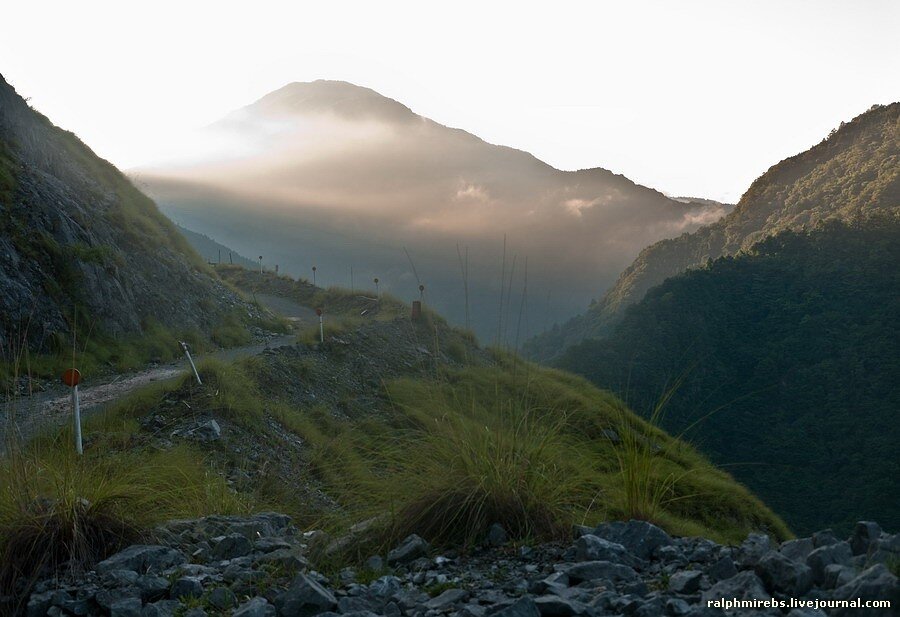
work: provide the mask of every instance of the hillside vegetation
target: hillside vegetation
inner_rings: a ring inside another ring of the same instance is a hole
[[[609,336],[572,347],[559,364],[619,393],[638,410],[650,409],[661,392],[675,388],[662,423],[672,434],[681,434],[757,493],[799,533],[831,526],[844,532],[863,515],[899,526],[900,431],[898,425],[900,357],[900,222],[895,216],[879,216],[857,224],[829,221],[810,233],[787,231],[761,241],[736,257],[721,257],[707,266],[667,280],[626,312],[622,321]]]
[[[98,157],[72,133],[62,130],[34,110],[0,76],[0,254],[0,357],[6,366],[16,361],[23,349],[41,356],[31,368],[36,372],[55,372],[70,361],[73,347],[85,350],[91,365],[124,369],[177,353],[179,338],[195,342],[210,341],[216,328],[239,327],[255,314],[254,308],[218,280],[166,217],[112,165]]]
[[[569,537],[572,524],[594,524],[604,520],[637,517],[651,519],[677,534],[699,534],[737,543],[752,530],[763,530],[780,539],[791,535],[786,526],[746,489],[702,458],[694,449],[635,416],[618,398],[566,373],[534,366],[504,352],[481,349],[469,334],[450,328],[443,319],[427,310],[420,321],[411,321],[408,306],[387,299],[385,310],[359,310],[352,292],[334,289],[320,292],[330,298],[328,319],[357,319],[320,342],[301,341],[230,365],[213,362],[200,365],[201,386],[190,375],[140,391],[86,421],[84,461],[70,457],[71,429],[50,433],[13,450],[13,458],[5,462],[16,481],[0,498],[1,554],[11,555],[20,528],[34,518],[59,522],[76,518],[85,529],[112,519],[116,531],[108,550],[132,537],[129,532],[174,514],[276,509],[290,513],[301,526],[324,528],[341,537],[352,524],[368,520],[367,533],[330,546],[326,556],[341,563],[378,551],[415,532],[437,545],[463,547],[482,540],[490,525],[501,521],[512,536],[526,542]],[[146,507],[146,495],[156,489],[182,500],[151,513]],[[258,288],[287,290],[289,280],[273,276],[259,277]],[[88,510],[57,494],[62,485],[88,500]],[[307,284],[294,282],[295,294],[309,293]],[[232,271],[231,278],[252,277],[250,272]],[[27,487],[28,499],[21,500],[16,486]],[[49,504],[50,510],[33,511],[36,504]],[[127,463],[135,457],[147,462],[147,466]],[[38,483],[37,477],[58,479]]]
[[[584,339],[604,336],[622,316],[624,309],[669,277],[722,256],[735,254],[769,235],[786,230],[809,229],[826,220],[835,219],[853,223],[873,213],[896,211],[900,206],[900,102],[885,106],[876,106],[837,129],[819,144],[772,167],[751,185],[732,212],[716,223],[676,238],[663,240],[644,249],[601,300],[591,306],[587,312],[548,334],[532,340],[525,351],[531,356],[540,359],[551,359],[560,355],[563,349]]]

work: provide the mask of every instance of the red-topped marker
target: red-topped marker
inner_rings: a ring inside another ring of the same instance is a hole
[[[75,368],[70,368],[65,371],[62,376],[62,382],[69,387],[73,387],[77,386],[80,382],[81,374],[79,370]]]
[[[324,334],[323,309],[320,307],[318,307],[314,310],[319,318],[320,332],[320,343],[324,343]]]
[[[75,439],[76,454],[83,455],[83,449],[80,416],[80,405],[78,389],[78,385],[81,379],[81,374],[79,370],[73,367],[65,371],[62,376],[62,382],[67,386],[72,388],[72,398],[74,419]]]

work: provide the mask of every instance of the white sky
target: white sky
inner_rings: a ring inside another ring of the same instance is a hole
[[[900,2],[893,0],[821,0],[553,2],[420,2],[173,1],[5,0],[0,29],[0,72],[39,110],[78,135],[103,156],[125,169],[160,159],[183,131],[203,126],[289,82],[323,78],[347,80],[374,89],[445,125],[463,128],[491,142],[525,149],[558,168],[604,167],[665,192],[734,201],[768,166],[819,141],[832,128],[875,104],[900,100]]]

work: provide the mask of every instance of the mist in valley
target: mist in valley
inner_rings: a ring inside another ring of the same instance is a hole
[[[372,289],[377,276],[380,289],[408,300],[419,297],[418,285],[425,285],[425,301],[459,325],[469,324],[483,340],[515,343],[583,310],[644,247],[660,239],[677,236],[720,218],[728,208],[715,202],[675,200],[604,169],[561,172],[525,152],[488,143],[467,132],[442,126],[367,88],[341,82],[293,83],[183,139],[171,160],[131,172],[141,188],[155,198],[163,211],[181,225],[204,234],[255,260],[261,254],[265,266],[289,275],[310,278],[315,264],[318,284]]]

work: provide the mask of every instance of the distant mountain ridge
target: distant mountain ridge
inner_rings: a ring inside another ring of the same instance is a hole
[[[718,204],[677,201],[603,168],[563,172],[518,149],[488,143],[467,131],[443,126],[372,90],[344,82],[291,83],[210,125],[197,140],[198,155],[185,156],[185,162],[135,170],[136,178],[174,219],[247,255],[264,255],[267,264],[279,263],[287,274],[306,276],[315,263],[324,282],[347,285],[351,266],[358,282],[380,278],[382,288],[406,297],[418,296],[418,277],[427,286],[431,304],[458,324],[463,322],[464,306],[456,246],[470,247],[469,291],[475,328],[485,337],[495,337],[500,286],[503,237],[508,237],[508,269],[517,253],[514,289],[517,295],[524,285],[524,257],[528,254],[528,287],[541,298],[551,291],[554,315],[569,316],[589,301],[598,279],[610,281],[645,245],[716,220],[726,211]],[[413,257],[417,273],[413,273],[403,248]],[[534,319],[522,328],[534,329],[541,320]]]
[[[732,211],[720,221],[675,238],[662,240],[644,249],[601,300],[590,307],[587,313],[571,320],[553,332],[529,342],[528,351],[534,357],[547,360],[557,356],[563,349],[584,339],[601,336],[620,319],[625,308],[641,299],[647,291],[667,278],[721,256],[735,254],[767,236],[789,229],[808,229],[827,219],[854,221],[864,212],[891,211],[900,208],[900,102],[884,106],[876,106],[838,128],[819,144],[772,167],[752,184]]]
[[[72,133],[62,130],[34,110],[0,77],[0,237],[0,342],[5,355],[26,344],[32,352],[57,350],[70,344],[73,325],[79,329],[79,340],[139,336],[152,322],[182,332],[208,333],[228,309],[241,300],[205,269],[202,261],[166,217],[112,165],[98,157]]]

